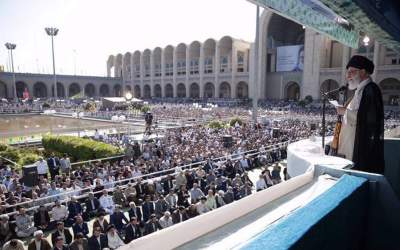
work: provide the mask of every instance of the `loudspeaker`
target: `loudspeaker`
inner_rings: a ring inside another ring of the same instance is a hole
[[[223,142],[223,146],[227,148],[232,146],[233,144],[233,139],[231,135],[223,135],[222,138]]]
[[[33,165],[29,166],[27,166],[23,167],[23,181],[24,185],[28,187],[32,187],[38,184],[38,179],[37,166]]]

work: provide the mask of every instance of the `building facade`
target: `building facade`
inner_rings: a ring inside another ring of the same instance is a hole
[[[89,97],[122,96],[128,91],[138,98],[251,98],[262,99],[302,99],[309,94],[314,99],[321,99],[321,93],[337,88],[345,83],[345,66],[352,55],[359,54],[369,57],[375,64],[375,72],[372,78],[381,87],[385,104],[399,103],[400,91],[400,54],[381,46],[378,42],[373,40],[367,45],[361,43],[358,49],[349,48],[331,39],[268,10],[264,10],[260,18],[258,49],[258,57],[255,56],[255,42],[248,42],[227,36],[217,40],[210,38],[203,42],[194,41],[189,44],[181,43],[175,46],[171,45],[110,56],[107,61],[107,77],[76,76],[58,75],[57,92],[60,97],[71,97],[78,94]],[[17,96],[21,97],[26,88],[32,97],[54,97],[53,75],[16,73]],[[281,72],[277,70],[277,51],[280,46],[304,46],[304,66],[302,71]],[[14,88],[11,73],[0,72],[0,97],[13,98]]]
[[[120,78],[100,77],[88,76],[57,75],[57,94],[59,98],[68,98],[76,96],[97,97],[122,96],[122,86]],[[48,74],[15,73],[17,96],[22,99],[24,91],[28,91],[30,97],[37,98],[45,98],[54,97],[54,75]],[[0,72],[0,98],[14,98],[14,93],[13,74],[9,72]]]
[[[226,36],[219,40],[209,39],[203,42],[195,41],[189,44],[182,43],[175,46],[169,45],[164,48],[147,49],[143,51],[128,52],[124,54],[111,55],[107,61],[107,75],[122,77],[124,86],[134,90],[134,96],[143,98],[158,97],[225,98],[291,99],[301,99],[310,94],[315,99],[321,99],[321,93],[337,88],[345,83],[345,66],[352,55],[358,54],[366,56],[372,60],[377,67],[372,78],[381,87],[385,104],[399,103],[400,93],[400,55],[382,46],[376,41],[371,41],[367,46],[361,43],[358,49],[349,48],[331,39],[268,10],[264,10],[260,18],[259,54],[258,61],[255,63],[255,44]],[[292,45],[304,45],[304,71],[277,72],[277,47]]]
[[[203,42],[194,41],[189,44],[180,43],[176,46],[169,45],[164,48],[158,47],[152,50],[136,51],[133,53],[128,52],[124,54],[112,55],[108,58],[107,65],[107,70],[108,76],[117,76],[122,78],[124,87],[132,89],[135,97],[148,98],[152,97],[163,98],[249,98],[249,81],[250,43],[227,36],[219,40],[215,40],[211,38]]]

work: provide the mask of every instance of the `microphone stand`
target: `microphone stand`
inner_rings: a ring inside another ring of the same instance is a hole
[[[323,93],[322,95],[323,99],[322,116],[322,148],[324,151],[325,147],[325,142],[326,126],[326,118],[325,120],[326,106],[327,97],[326,93]]]

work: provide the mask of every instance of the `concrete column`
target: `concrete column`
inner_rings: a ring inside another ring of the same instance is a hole
[[[237,97],[236,88],[236,83],[237,65],[237,49],[235,43],[236,42],[233,42],[232,47],[232,55],[231,66],[232,70],[231,75],[231,98],[235,98]]]
[[[154,95],[154,66],[154,56],[153,52],[155,51],[151,51],[150,58],[150,85],[151,91],[149,92],[151,92],[150,96],[153,97]]]
[[[371,77],[373,81],[376,81],[376,77],[379,65],[380,49],[380,45],[378,41],[376,40],[375,39],[374,46],[374,52],[373,59],[374,67],[375,65],[374,71]]]
[[[161,96],[164,97],[165,97],[165,89],[164,91],[165,84],[164,80],[165,76],[165,51],[166,50],[162,49],[161,54]]]
[[[140,84],[141,92],[141,96],[144,96],[142,95],[143,91],[143,84],[144,86],[143,82],[145,71],[144,58],[143,53],[141,53],[140,58]]]
[[[249,98],[252,99],[257,97],[256,92],[260,90],[258,89],[257,88],[255,73],[256,74],[255,64],[256,66],[255,57],[255,46],[257,46],[253,43],[252,42],[250,46],[249,61],[249,82],[248,84]]]
[[[201,44],[200,49],[199,67],[199,74],[200,78],[199,85],[199,92],[200,90],[199,97],[202,98],[203,98],[204,94],[204,60],[205,60],[204,55],[204,44]]]
[[[111,73],[110,66],[108,62],[108,60],[106,64],[107,72],[107,77],[111,77]]]
[[[178,84],[176,79],[177,77],[177,61],[176,48],[175,46],[173,53],[173,84],[172,82],[173,90],[173,97],[175,98],[177,95],[177,84]]]
[[[342,63],[341,79],[341,83],[339,83],[339,85],[343,85],[347,83],[346,76],[346,66],[348,62],[350,59],[351,50],[350,47],[343,45]]]
[[[215,87],[215,97],[218,98],[219,98],[219,83],[220,65],[220,55],[219,42],[216,43],[215,59],[214,62],[215,60],[214,66],[215,78],[214,82],[215,81],[214,85]]]
[[[69,98],[69,88],[71,84],[65,84],[65,92],[66,98]]]
[[[320,53],[322,42],[322,36],[314,31],[306,27],[305,34],[305,42],[304,47],[305,45],[304,52],[305,52],[304,65],[303,80],[300,93],[301,99],[310,94],[314,99],[319,99],[319,86],[320,64]]]
[[[190,66],[190,46],[187,46],[186,49],[186,72],[185,76],[186,76],[185,80],[186,92],[186,97],[189,97],[189,82]]]

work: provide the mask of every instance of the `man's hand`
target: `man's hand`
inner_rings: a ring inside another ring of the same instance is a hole
[[[346,108],[344,107],[336,107],[336,108],[338,115],[344,115],[344,114],[346,110]]]

